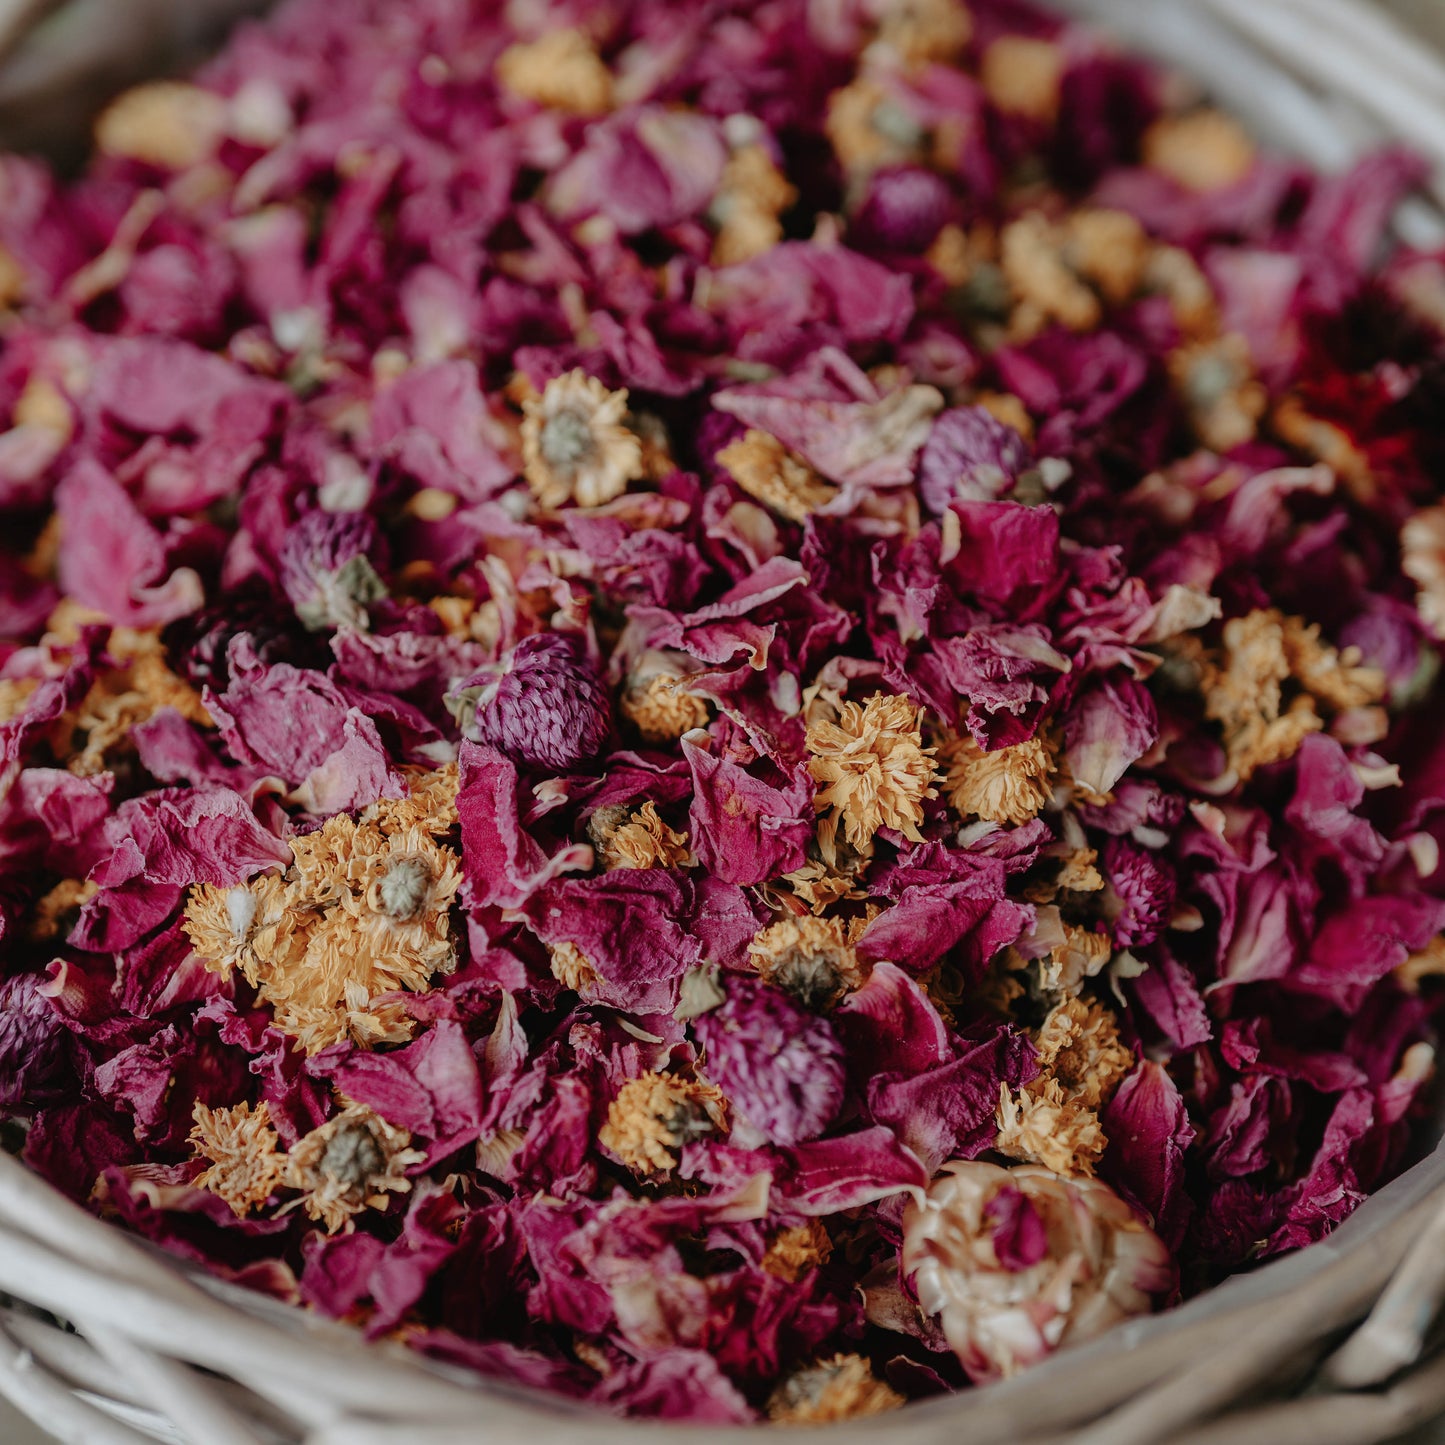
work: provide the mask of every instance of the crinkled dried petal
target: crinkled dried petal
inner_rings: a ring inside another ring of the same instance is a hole
[[[612,75],[585,33],[571,27],[550,31],[535,40],[512,44],[497,58],[495,72],[498,83],[514,95],[546,107],[577,115],[596,117],[612,107]]]

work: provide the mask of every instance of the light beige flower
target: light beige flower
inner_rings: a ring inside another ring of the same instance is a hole
[[[1133,1051],[1121,1043],[1115,1016],[1100,1004],[1075,997],[1063,1000],[1047,1015],[1036,1036],[1037,1063],[1041,1073],[1057,1081],[1069,1100],[1095,1110],[1104,1105],[1136,1064]]]
[[[1354,709],[1383,699],[1388,685],[1381,670],[1361,666],[1358,648],[1339,651],[1319,641],[1319,627],[1271,609],[1259,609],[1225,623],[1221,654],[1205,658],[1200,672],[1206,715],[1221,725],[1229,763],[1241,780],[1248,780],[1259,767],[1293,757],[1305,737],[1325,726],[1317,704],[1333,710]]]
[[[1422,948],[1411,953],[1403,963],[1393,970],[1392,976],[1402,989],[1409,993],[1417,993],[1422,982],[1428,978],[1445,976],[1445,935],[1437,935]]]
[[[858,1354],[841,1354],[794,1372],[778,1384],[767,1402],[768,1417],[776,1424],[795,1426],[824,1424],[877,1415],[901,1407],[905,1402],[904,1397],[874,1376],[870,1363]]]
[[[784,235],[780,216],[796,202],[798,193],[775,164],[766,147],[752,142],[735,148],[725,165],[718,190],[708,212],[718,229],[713,245],[712,264],[726,266],[749,260],[770,250]]]
[[[832,1239],[822,1221],[814,1218],[800,1225],[781,1229],[771,1240],[759,1266],[765,1272],[794,1283],[810,1271],[828,1262],[833,1252]]]
[[[685,867],[691,863],[691,854],[686,833],[674,830],[661,819],[653,802],[647,800],[638,811],[630,814],[610,831],[602,848],[602,861],[607,869],[639,869]]]
[[[586,508],[601,505],[622,494],[629,483],[643,476],[643,452],[640,440],[625,424],[628,394],[625,389],[613,392],[579,368],[550,380],[539,398],[527,399],[520,431],[525,477],[542,506],[559,507],[571,500]]]
[[[806,737],[811,776],[819,786],[814,807],[821,817],[818,844],[825,862],[833,863],[837,857],[836,836],[841,823],[848,845],[858,851],[868,846],[880,826],[895,829],[913,841],[922,841],[923,802],[936,796],[934,749],[922,747],[920,712],[906,697],[877,694],[864,704],[843,703],[836,722],[821,718],[808,727]]]
[[[1175,390],[1184,404],[1198,439],[1214,452],[1225,452],[1253,440],[1269,401],[1267,388],[1255,376],[1251,352],[1247,341],[1235,332],[1220,337],[1189,342],[1169,354],[1168,366]]]
[[[50,942],[69,932],[82,906],[99,891],[98,884],[90,880],[62,879],[36,902],[26,929],[26,937],[37,942]]]
[[[594,965],[574,943],[563,941],[549,946],[549,964],[552,974],[566,988],[581,994],[588,992],[599,980],[599,975]]]
[[[1049,953],[1039,961],[1039,987],[1048,996],[1076,996],[1087,979],[1097,976],[1109,962],[1114,951],[1110,936],[1085,926],[1066,922],[1061,924],[1063,939],[1051,947]]]
[[[1031,211],[1006,225],[1001,234],[1001,267],[1018,303],[1011,326],[1011,334],[1026,338],[1042,330],[1049,322],[1056,322],[1070,330],[1082,332],[1096,330],[1103,317],[1101,302],[1091,287],[1069,266],[1064,256],[1064,235],[1042,212]]]
[[[763,979],[791,995],[806,1008],[821,1011],[833,1006],[845,993],[862,986],[866,976],[850,938],[848,925],[838,918],[786,915],[759,932],[748,946],[749,958]]]
[[[667,1172],[677,1164],[677,1151],[686,1143],[727,1130],[727,1107],[725,1097],[717,1087],[703,1080],[650,1072],[627,1082],[609,1106],[607,1122],[599,1132],[599,1142],[630,1168],[640,1173]]]
[[[1151,124],[1142,141],[1142,156],[1145,166],[1164,173],[1186,189],[1203,192],[1223,189],[1242,181],[1253,168],[1257,153],[1252,139],[1238,122],[1218,110],[1203,108],[1184,115],[1164,117]]]
[[[193,1107],[194,1125],[188,1138],[195,1154],[211,1162],[193,1181],[194,1186],[216,1193],[239,1218],[265,1203],[281,1186],[287,1163],[285,1154],[279,1151],[279,1136],[272,1126],[267,1103],[263,1100],[254,1107],[245,1102],[230,1108],[211,1109],[198,1100]]]
[[[285,1183],[302,1192],[301,1205],[310,1219],[323,1223],[330,1234],[350,1225],[352,1217],[367,1208],[385,1208],[391,1194],[408,1192],[412,1186],[405,1170],[425,1162],[425,1154],[410,1147],[410,1133],[390,1124],[365,1105],[352,1104],[335,1117],[302,1137],[289,1152]]]
[[[837,488],[823,479],[806,463],[795,457],[775,438],[763,431],[750,428],[744,436],[718,452],[716,458],[744,491],[780,516],[801,524],[813,512],[826,505],[837,495]]]
[[[1038,1167],[1000,1168],[986,1163],[957,1161],[946,1164],[922,1203],[910,1202],[903,1217],[902,1271],[913,1281],[923,1312],[935,1317],[970,1378],[980,1383],[1017,1373],[1063,1346],[1090,1340],[1125,1319],[1149,1312],[1153,1297],[1172,1284],[1172,1264],[1163,1244],[1110,1188],[1094,1179],[1066,1179]],[[1044,1227],[1047,1251],[1037,1265],[1018,1271],[1003,1268],[996,1255],[990,1207],[1001,1190],[1020,1191]]]
[[[586,33],[571,27],[551,31],[534,40],[514,43],[497,58],[495,73],[499,86],[514,95],[552,109],[583,116],[598,116],[613,108],[613,77]]]
[[[1402,570],[1417,586],[1417,607],[1422,620],[1434,638],[1445,639],[1445,504],[1421,509],[1410,517],[1401,529]]]
[[[1062,257],[1070,269],[1093,285],[1109,303],[1122,306],[1142,288],[1152,248],[1149,236],[1139,221],[1127,212],[1091,205],[1070,212],[1062,223]]]
[[[211,971],[224,975],[237,969],[251,986],[256,986],[268,965],[302,955],[305,947],[305,934],[310,920],[290,908],[291,895],[279,874],[271,873],[252,878],[248,883],[227,887],[203,883],[191,886],[181,923],[197,955]]]
[[[142,84],[123,93],[102,112],[95,125],[96,146],[103,154],[135,160],[164,170],[182,171],[211,157],[225,132],[227,109],[225,99],[213,92],[182,81],[162,80]]]
[[[706,699],[688,689],[684,673],[669,663],[664,655],[649,653],[632,670],[619,700],[622,713],[648,744],[658,745],[675,741],[687,732],[706,725],[710,715],[709,705]]]
[[[1107,1144],[1096,1111],[1069,1097],[1060,1082],[1052,1077],[1044,1077],[1015,1092],[1006,1084],[1000,1084],[1000,1100],[996,1113],[998,1129],[995,1148],[1008,1157],[1041,1164],[1059,1175],[1091,1175]]]
[[[943,771],[942,794],[961,816],[1015,827],[1036,818],[1053,792],[1049,780],[1055,769],[1050,750],[1043,738],[1035,737],[1017,745],[985,752],[967,732],[947,736],[938,746],[938,763]]]
[[[922,65],[931,62],[953,61],[968,43],[973,33],[972,15],[962,0],[884,0],[874,44],[907,65]]]
[[[1018,35],[1004,35],[993,41],[982,54],[980,78],[988,98],[1003,112],[1046,123],[1053,120],[1058,110],[1062,80],[1066,63],[1061,47],[1049,40]]]

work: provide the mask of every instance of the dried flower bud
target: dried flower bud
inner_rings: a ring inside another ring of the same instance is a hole
[[[786,916],[759,932],[749,945],[749,957],[763,979],[795,998],[803,1007],[817,1012],[831,1007],[846,992],[862,985],[865,974],[849,939],[846,925],[840,919],[811,916]]]
[[[410,1134],[390,1124],[365,1105],[353,1104],[328,1122],[304,1136],[289,1152],[286,1185],[304,1192],[301,1203],[310,1218],[323,1222],[333,1234],[364,1208],[384,1208],[389,1193],[410,1191],[411,1184],[404,1171],[425,1161],[425,1153],[410,1148]]]
[[[970,735],[962,734],[946,738],[938,748],[939,763],[944,772],[942,794],[961,815],[1015,827],[1036,817],[1051,795],[1050,779],[1055,765],[1045,741],[1036,737],[1011,747],[985,752]]]
[[[768,1400],[767,1411],[770,1419],[778,1424],[803,1425],[822,1424],[876,1415],[899,1407],[905,1403],[904,1397],[873,1375],[869,1362],[859,1355],[840,1354],[796,1372],[780,1383]]]
[[[253,1109],[247,1102],[231,1108],[212,1109],[197,1100],[193,1110],[194,1126],[188,1139],[198,1155],[211,1162],[192,1182],[198,1188],[208,1189],[224,1200],[239,1218],[261,1205],[281,1186],[287,1158],[278,1151],[279,1136],[271,1124],[268,1106],[264,1100]]]
[[[707,725],[710,707],[704,698],[687,690],[684,660],[673,654],[649,650],[633,664],[620,698],[620,708],[623,715],[638,731],[645,742],[656,745],[675,741],[690,730]]]
[[[841,822],[849,846],[863,850],[881,826],[895,829],[914,842],[923,841],[917,825],[923,821],[923,801],[936,796],[933,748],[923,748],[918,712],[906,697],[878,694],[864,704],[844,703],[836,722],[821,720],[808,727],[806,738],[812,777],[819,787],[814,806],[823,817],[818,839],[825,862],[836,859],[836,832]]]
[[[703,1050],[705,1069],[726,1093],[735,1110],[734,1141],[746,1147],[751,1142],[789,1146],[816,1137],[832,1121],[841,1103],[845,1079],[842,1047],[827,1021],[806,1011],[777,989],[735,980],[725,1003],[695,1019],[691,1027]]]
[[[551,633],[525,638],[513,651],[500,675],[491,671],[473,676],[451,696],[464,734],[497,748],[516,762],[535,767],[565,770],[598,753],[611,727],[608,694],[577,637]]]
[[[1160,1240],[1109,1187],[1093,1179],[1065,1179],[1045,1169],[1027,1166],[1007,1169],[971,1160],[947,1163],[921,1203],[911,1202],[903,1215],[902,1274],[912,1279],[923,1312],[935,1317],[970,1378],[980,1383],[1019,1372],[1061,1347],[1093,1338],[1126,1318],[1149,1312],[1152,1296],[1169,1287],[1173,1274],[1170,1256]],[[1036,1264],[1010,1269],[999,1260],[990,1205],[1006,1189],[1020,1193],[1043,1227],[1046,1248]]]
[[[610,392],[600,381],[576,369],[549,382],[540,397],[524,402],[525,417],[521,429],[524,475],[541,505],[556,508],[570,500],[587,507],[598,506],[623,493],[629,482],[643,475],[642,443],[625,424],[628,391]]]
[[[346,626],[365,628],[368,624],[367,606],[383,599],[388,591],[371,558],[380,558],[384,545],[374,519],[365,512],[328,513],[319,511],[306,514],[287,533],[280,552],[281,581],[301,623],[311,631]]]
[[[685,1144],[725,1130],[727,1117],[726,1101],[720,1089],[704,1081],[650,1072],[627,1082],[610,1105],[606,1124],[599,1132],[599,1142],[631,1169],[644,1173],[669,1171],[677,1164],[677,1151]]]

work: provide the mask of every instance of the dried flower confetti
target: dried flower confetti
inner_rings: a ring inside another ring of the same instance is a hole
[[[1191,89],[1046,12],[976,0],[570,1],[566,7],[286,0],[193,79],[139,86],[102,111],[89,172],[68,180],[0,155],[0,1110],[31,1168],[106,1217],[231,1278],[292,1278],[307,1308],[622,1414],[682,1425],[845,1421],[1002,1374],[1329,1233],[1419,1148],[1445,1000],[1444,752],[1441,258],[1393,252],[1388,221],[1421,172],[1397,151],[1326,177],[1271,153]]]

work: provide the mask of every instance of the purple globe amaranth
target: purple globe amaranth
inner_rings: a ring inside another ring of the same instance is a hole
[[[1117,911],[1112,921],[1115,941],[1121,948],[1143,947],[1158,937],[1168,925],[1175,903],[1176,883],[1172,868],[1156,854],[1124,839],[1111,839],[1104,852],[1105,872],[1113,897],[1117,899]]]
[[[947,183],[933,172],[914,167],[881,169],[872,179],[870,188],[852,223],[852,237],[866,249],[920,254],[932,243],[947,220],[954,205],[952,193]]]
[[[735,1116],[732,1142],[746,1145],[767,1143],[790,1146],[815,1138],[833,1121],[841,1104],[845,1078],[842,1046],[827,1020],[807,1011],[782,992],[767,985],[733,981],[726,1002],[693,1021],[693,1031],[703,1050],[703,1072],[729,1097]]]
[[[287,533],[280,551],[281,582],[300,620],[312,632],[346,625],[363,628],[368,625],[367,607],[385,598],[388,590],[375,564],[385,565],[384,543],[374,519],[367,512],[308,512]]]
[[[578,637],[554,633],[527,637],[515,647],[502,668],[476,674],[452,694],[464,735],[496,748],[516,763],[542,768],[565,769],[597,755],[610,731],[610,705],[607,691]]]

